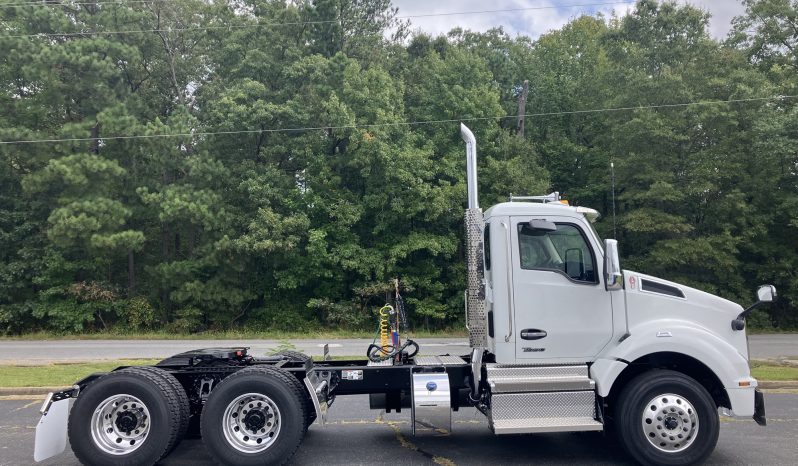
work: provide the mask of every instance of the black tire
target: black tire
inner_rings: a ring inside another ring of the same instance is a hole
[[[304,431],[307,433],[310,425],[315,421],[317,416],[316,414],[315,407],[303,382],[300,382],[295,376],[291,375],[290,378],[295,386],[295,389],[303,394],[302,399],[305,404],[305,410],[306,414],[304,427]]]
[[[80,393],[73,406],[69,416],[68,433],[70,444],[77,458],[82,464],[93,465],[149,466],[155,464],[177,441],[181,423],[180,404],[172,388],[163,378],[149,372],[129,368],[110,373],[91,383]],[[136,449],[126,454],[113,454],[105,451],[93,437],[93,413],[109,398],[123,394],[132,396],[140,400],[146,406],[149,413],[149,431]]]
[[[281,351],[275,354],[280,356],[284,356],[291,361],[304,362],[311,360],[311,356],[310,356],[298,351],[293,351],[288,350],[284,351]]]
[[[305,425],[305,429],[306,433],[311,424],[316,420],[317,416],[313,403],[302,382],[295,378],[300,390],[305,394],[304,399],[306,403],[306,409],[307,415]],[[285,357],[291,361],[300,362],[304,363],[311,360],[312,357],[301,352],[297,351],[286,350],[276,353],[276,355]]]
[[[305,434],[306,406],[301,386],[293,375],[277,368],[260,366],[254,366],[240,370],[224,379],[210,394],[203,410],[200,422],[203,441],[208,451],[217,463],[224,465],[279,465],[287,463],[297,450]],[[237,398],[250,393],[254,393],[267,397],[279,410],[280,429],[272,444],[264,450],[250,453],[238,450],[226,437],[224,427],[226,410]]]
[[[178,402],[180,421],[177,438],[160,459],[164,458],[174,451],[181,441],[185,438],[189,425],[191,413],[189,400],[185,390],[181,383],[170,373],[162,369],[151,366],[138,366],[129,368],[132,371],[141,371],[159,377],[170,386]]]
[[[716,405],[707,390],[695,380],[681,373],[669,370],[651,370],[638,376],[627,384],[618,397],[614,411],[615,417],[614,422],[619,441],[627,452],[638,462],[645,465],[688,465],[701,463],[712,453],[717,443],[720,425]],[[662,397],[663,403],[671,403],[660,412],[660,405],[648,404],[653,400],[659,401],[662,394],[672,394],[676,397]],[[692,406],[688,413],[681,411],[679,406]],[[659,447],[672,449],[664,452]],[[653,427],[644,427],[644,423]],[[691,442],[686,447],[684,442]]]

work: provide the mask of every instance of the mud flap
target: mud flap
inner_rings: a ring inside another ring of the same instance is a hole
[[[757,389],[755,391],[755,413],[753,419],[761,426],[766,426],[766,422],[765,405],[763,393]]]
[[[70,398],[52,402],[42,416],[36,428],[35,438],[34,461],[39,462],[62,453],[65,450],[67,441],[67,428]]]

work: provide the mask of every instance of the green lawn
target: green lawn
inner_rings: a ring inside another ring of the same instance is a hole
[[[96,372],[106,372],[120,366],[156,364],[159,360],[153,359],[131,359],[125,360],[102,361],[86,363],[63,363],[31,366],[9,365],[0,365],[0,387],[16,387],[69,386],[81,378]]]
[[[0,365],[0,387],[20,387],[69,386],[78,380],[94,372],[106,372],[120,366],[143,365],[155,364],[159,360],[153,359],[128,359],[124,360],[103,361],[84,363],[61,363],[46,365],[29,366],[9,365]],[[759,380],[773,380],[777,381],[798,380],[798,367],[781,366],[761,363],[752,363],[752,375]],[[335,356],[334,359],[340,360],[351,359],[365,359],[361,356]]]
[[[752,368],[751,371],[753,377],[759,380],[786,381],[787,380],[798,380],[798,367],[767,364],[755,362],[751,364]]]

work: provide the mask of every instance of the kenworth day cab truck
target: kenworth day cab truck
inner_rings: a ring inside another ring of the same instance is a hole
[[[749,371],[745,317],[750,308],[773,300],[777,291],[769,284],[758,289],[758,302],[748,309],[708,293],[637,272],[620,269],[616,240],[601,241],[591,224],[599,214],[591,209],[565,205],[555,194],[497,204],[483,213],[478,204],[475,136],[465,125],[460,125],[467,156],[468,209],[465,214],[467,259],[466,319],[471,349],[470,355],[418,356],[396,341],[369,351],[369,360],[314,362],[304,354],[291,352],[265,357],[249,356],[247,348],[205,349],[178,354],[149,367],[124,367],[78,381],[72,388],[47,396],[37,430],[34,458],[38,461],[62,453],[68,440],[78,460],[87,465],[152,465],[169,454],[189,429],[198,429],[209,454],[219,463],[232,465],[281,464],[288,461],[300,445],[311,422],[325,423],[327,410],[338,396],[369,394],[370,408],[389,411],[410,408],[413,433],[450,433],[451,411],[470,406],[484,414],[494,435],[614,429],[627,452],[642,464],[683,465],[702,462],[714,450],[719,434],[719,414],[750,418],[765,426],[764,399]]]

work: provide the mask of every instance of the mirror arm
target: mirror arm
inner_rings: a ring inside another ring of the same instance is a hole
[[[736,331],[744,330],[745,326],[745,320],[747,316],[750,312],[764,304],[768,304],[768,301],[758,301],[747,308],[740,313],[731,323],[732,329]]]

